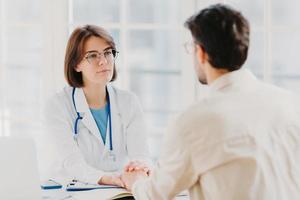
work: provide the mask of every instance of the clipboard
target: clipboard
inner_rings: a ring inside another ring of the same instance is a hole
[[[99,189],[114,189],[114,188],[118,189],[123,188],[118,186],[112,185],[105,185],[93,184],[85,182],[84,182],[77,180],[72,180],[66,187],[66,191],[72,192],[73,191],[83,191]]]

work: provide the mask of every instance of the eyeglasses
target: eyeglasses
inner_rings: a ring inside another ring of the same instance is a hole
[[[108,63],[113,63],[115,60],[119,52],[117,50],[113,49],[108,49],[106,50],[105,50],[101,53],[97,51],[94,51],[88,52],[86,56],[85,57],[90,64],[94,65],[98,64],[101,61],[102,55]]]
[[[196,49],[196,45],[195,42],[185,42],[183,45],[187,53],[190,54],[194,53]]]

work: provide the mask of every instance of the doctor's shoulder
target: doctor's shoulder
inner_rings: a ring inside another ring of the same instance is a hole
[[[64,88],[56,92],[51,96],[48,98],[45,104],[45,110],[48,110],[49,112],[58,114],[73,112],[72,110],[71,103],[71,99],[72,87],[66,86]]]
[[[115,107],[116,106],[119,113],[123,120],[127,121],[127,123],[130,123],[130,120],[136,116],[143,118],[143,110],[139,100],[137,96],[132,92],[124,90],[114,87],[112,87],[112,90],[114,94],[114,102],[116,103]]]
[[[125,90],[120,89],[114,86],[111,86],[114,92],[115,100],[119,106],[126,107],[128,108],[126,109],[131,109],[128,107],[133,106],[140,106],[140,102],[137,96],[132,92]]]

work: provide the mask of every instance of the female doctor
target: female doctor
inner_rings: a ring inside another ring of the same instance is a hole
[[[118,173],[130,160],[147,160],[148,156],[148,151],[146,140],[145,125],[140,105],[136,97],[131,93],[118,89],[110,83],[116,79],[116,73],[115,60],[118,54],[113,38],[103,28],[91,25],[76,28],[70,36],[67,46],[64,65],[65,77],[69,85],[50,99],[46,107],[46,124],[51,144],[56,155],[51,168],[53,176],[59,175],[70,179],[77,179],[88,183],[111,184],[123,186],[123,184]]]

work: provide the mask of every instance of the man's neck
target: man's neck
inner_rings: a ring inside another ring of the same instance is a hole
[[[217,79],[225,74],[229,73],[229,71],[225,69],[218,69],[214,68],[211,66],[207,66],[206,68],[207,84],[209,85],[215,81]]]

